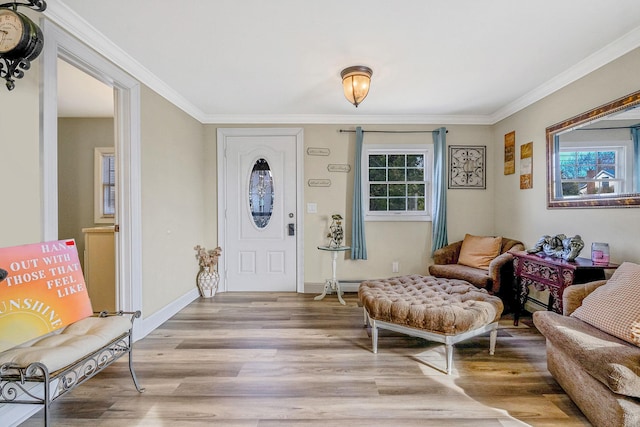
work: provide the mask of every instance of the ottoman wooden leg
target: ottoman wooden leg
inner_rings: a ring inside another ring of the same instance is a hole
[[[495,326],[495,327],[490,333],[490,355],[494,355],[497,338],[498,329],[497,328],[497,322]]]
[[[372,319],[371,322],[372,343],[372,349],[373,353],[377,353],[378,339],[378,328],[375,320]]]
[[[449,343],[445,343],[446,361],[446,371],[447,375],[451,375],[453,363],[453,344]]]

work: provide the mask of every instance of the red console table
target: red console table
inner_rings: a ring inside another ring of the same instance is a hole
[[[539,289],[547,289],[550,293],[548,309],[562,314],[563,304],[562,297],[565,288],[570,285],[605,279],[605,270],[618,268],[619,264],[595,264],[589,259],[579,257],[572,261],[566,261],[560,258],[547,256],[543,253],[514,252],[514,259],[515,292],[516,296],[514,318],[514,325],[518,325],[520,312],[528,297],[529,286],[533,285]]]

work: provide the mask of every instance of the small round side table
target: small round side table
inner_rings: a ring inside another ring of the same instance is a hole
[[[342,297],[342,293],[339,282],[336,277],[336,271],[337,257],[338,253],[350,250],[352,248],[349,246],[332,247],[330,246],[319,246],[316,248],[322,251],[326,251],[331,252],[332,258],[332,278],[325,281],[324,289],[322,294],[315,297],[314,300],[322,300],[326,295],[329,289],[336,291],[339,302],[343,305],[346,304]]]

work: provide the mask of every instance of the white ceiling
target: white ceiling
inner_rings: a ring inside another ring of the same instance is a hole
[[[101,44],[101,33],[114,44],[108,47],[119,65],[202,122],[215,123],[320,123],[493,123],[640,45],[640,0],[539,0],[526,2],[509,0],[314,0],[181,0],[50,0],[46,14],[57,23],[74,23],[65,27],[80,34],[87,43]],[[367,65],[374,70],[369,96],[357,109],[347,102],[342,93],[340,70],[351,65]]]

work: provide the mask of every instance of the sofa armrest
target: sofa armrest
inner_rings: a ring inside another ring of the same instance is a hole
[[[455,264],[458,262],[460,251],[463,241],[457,241],[434,251],[433,256],[434,264]]]
[[[502,272],[503,268],[507,267],[512,266],[513,256],[510,252],[506,252],[501,254],[490,262],[488,272],[490,277],[492,281],[492,287],[491,291],[493,295],[497,295],[499,293],[502,283],[502,277],[506,276]],[[512,267],[507,274],[510,277],[513,273]]]
[[[572,313],[581,305],[584,298],[599,287],[605,284],[608,280],[600,280],[591,282],[569,286],[563,291],[563,315],[568,316]]]
[[[509,238],[507,238],[503,237],[502,245],[501,249],[501,253],[510,252],[524,251],[525,250],[525,246],[524,245],[521,241]]]

